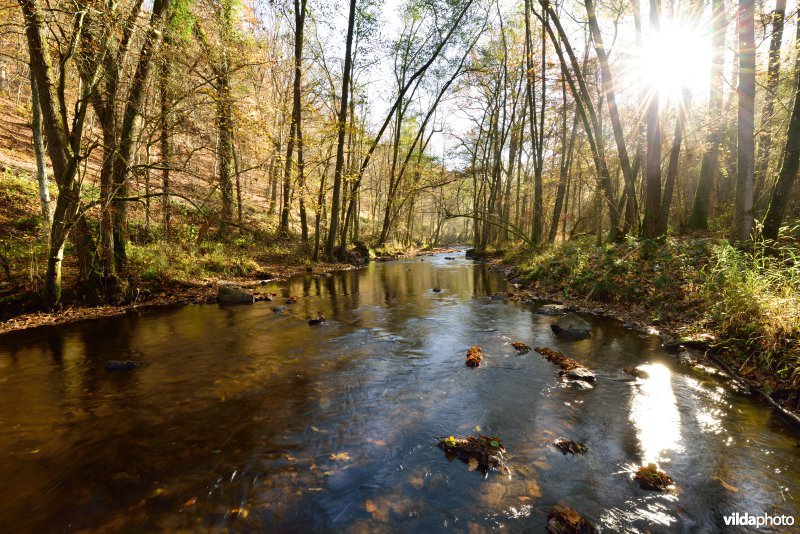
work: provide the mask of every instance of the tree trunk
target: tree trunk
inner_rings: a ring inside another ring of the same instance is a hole
[[[669,215],[675,183],[678,175],[680,150],[685,127],[685,115],[688,104],[689,94],[688,90],[684,89],[682,99],[677,106],[676,115],[676,121],[674,130],[673,143],[670,153],[667,171],[661,203],[659,218],[659,229],[658,234],[661,235],[667,234]]]
[[[113,182],[116,196],[128,197],[128,184],[131,166],[136,146],[136,141],[146,86],[153,59],[157,52],[162,39],[160,25],[170,0],[155,0],[148,30],[145,36],[136,68],[133,76],[123,117],[117,153],[115,160]],[[112,202],[114,225],[114,248],[117,271],[124,272],[127,259],[126,245],[127,239],[127,202]]]
[[[754,140],[755,63],[754,14],[754,0],[739,0],[738,24],[739,54],[738,119],[738,136],[737,171],[735,213],[736,229],[736,238],[740,241],[747,241],[750,237],[753,225]]]
[[[706,149],[703,155],[698,183],[688,224],[690,229],[699,230],[708,228],[708,219],[711,206],[711,196],[714,180],[717,174],[719,166],[719,147],[722,136],[722,126],[724,70],[725,37],[727,22],[725,15],[723,0],[712,0],[712,51],[709,88],[708,130],[706,140]]]
[[[795,94],[787,132],[786,145],[782,155],[782,162],[777,181],[772,191],[769,203],[763,223],[763,236],[767,239],[774,240],[778,238],[779,233],[790,197],[791,190],[797,174],[800,160],[800,99],[796,93],[797,89],[800,84],[800,55],[795,60],[794,73],[794,82]],[[795,47],[800,47],[800,25],[798,25],[795,43]]]
[[[661,201],[661,133],[659,117],[659,88],[654,88],[647,104],[646,116],[647,132],[647,154],[645,168],[645,207],[642,236],[646,238],[654,238],[658,236],[660,225],[659,221]],[[650,0],[650,19],[651,31],[659,32],[661,4],[660,0]]]
[[[769,51],[766,90],[761,115],[760,126],[760,134],[758,140],[758,150],[756,160],[754,198],[759,199],[764,186],[769,163],[769,157],[772,138],[770,124],[774,110],[774,104],[780,76],[781,51],[786,5],[786,0],[776,0],[775,7],[772,16],[772,34]],[[762,207],[764,203],[759,203]]]
[[[334,187],[330,213],[331,221],[326,242],[325,254],[329,261],[334,261],[334,250],[339,227],[339,220],[341,205],[341,194],[343,178],[342,173],[344,161],[344,150],[350,81],[352,57],[352,48],[355,22],[356,0],[350,0],[345,56],[340,107],[337,124],[338,132],[336,158],[334,172]]]
[[[170,176],[171,154],[170,140],[171,120],[169,90],[170,62],[169,58],[165,57],[162,62],[159,83],[160,113],[160,143],[162,174],[162,194],[163,228],[164,240],[169,242],[170,238],[170,191],[171,183]]]
[[[585,0],[585,5],[599,63],[603,89],[605,96],[622,169],[627,199],[625,211],[625,228],[635,228],[637,215],[636,208],[635,181],[626,145],[615,94],[614,83],[599,25],[596,17],[593,0]],[[655,104],[656,114],[658,109],[658,100]]]
[[[37,85],[33,69],[30,69],[32,124],[33,141],[37,167],[37,179],[43,220],[42,224],[43,234],[46,240],[49,236],[53,220],[47,178],[47,171],[45,159],[45,150],[43,133],[42,128],[42,110],[38,94]]]

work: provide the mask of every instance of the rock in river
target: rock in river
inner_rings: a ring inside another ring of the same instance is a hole
[[[573,380],[577,380],[587,382],[594,382],[596,379],[595,375],[590,371],[582,366],[577,368],[571,369],[566,371],[562,371],[562,374],[568,378]]]
[[[108,370],[131,370],[137,367],[139,363],[129,360],[110,360],[106,362],[105,369]]]
[[[571,508],[559,506],[554,506],[548,514],[547,532],[551,534],[593,534],[595,530],[592,524],[577,512]]]
[[[239,286],[226,284],[218,286],[218,301],[220,305],[239,304],[249,304],[254,302],[254,295],[250,292],[245,290]]]
[[[590,336],[591,325],[580,317],[574,313],[568,313],[560,318],[551,325],[553,332],[559,335],[576,338],[582,338]]]
[[[563,315],[568,313],[569,309],[565,305],[559,304],[545,304],[536,310],[536,314],[555,316]]]

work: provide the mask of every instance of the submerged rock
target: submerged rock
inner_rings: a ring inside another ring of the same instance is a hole
[[[239,286],[227,284],[218,286],[218,301],[220,305],[241,304],[250,304],[254,302],[255,298],[253,294]]]
[[[502,293],[497,293],[491,297],[493,301],[494,300],[504,300],[506,299],[506,295]]]
[[[139,363],[129,360],[110,360],[106,362],[105,367],[106,370],[131,370],[137,367]]]
[[[579,391],[585,391],[593,389],[593,386],[588,382],[581,380],[569,380],[565,382],[566,387]]]
[[[308,320],[308,324],[311,326],[315,326],[320,325],[326,322],[326,319],[324,315],[320,312],[316,318],[313,318]]]
[[[436,287],[431,290],[435,293],[438,293],[442,291],[442,289],[438,287]]]
[[[479,434],[477,437],[470,435],[463,437],[450,436],[440,441],[437,446],[450,458],[457,458],[470,466],[470,470],[478,468],[485,473],[491,470],[498,470],[507,471],[508,469],[505,464],[503,454],[506,450],[498,437]]]
[[[474,344],[467,352],[467,357],[465,363],[467,367],[477,367],[480,365],[483,358],[483,353],[482,348]]]
[[[557,506],[552,507],[548,514],[547,531],[551,534],[593,534],[595,530],[592,524],[572,508]]]
[[[565,455],[569,453],[574,455],[579,454],[584,454],[589,450],[584,444],[563,438],[557,438],[553,443],[554,446]]]
[[[563,315],[569,312],[569,310],[567,306],[560,304],[545,304],[537,309],[535,313],[542,315],[556,316]]]
[[[294,304],[298,302],[298,297],[296,296],[291,296],[287,298],[285,302],[287,305],[292,304]]]
[[[635,378],[645,379],[649,378],[649,373],[643,370],[638,369],[634,367],[627,367],[623,369],[623,372]]]
[[[444,257],[445,260],[454,260],[457,258],[453,257]]]
[[[580,338],[588,337],[590,335],[591,325],[576,314],[574,313],[568,313],[560,318],[551,325],[551,329],[558,335],[569,337]]]
[[[274,313],[280,313],[286,310],[287,308],[287,306],[275,306],[271,308]]]
[[[528,353],[531,349],[529,346],[521,342],[512,342],[511,344],[512,346],[518,353],[523,354]]]

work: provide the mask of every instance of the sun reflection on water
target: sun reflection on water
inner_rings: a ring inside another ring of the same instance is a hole
[[[651,364],[638,367],[650,375],[635,391],[629,417],[635,427],[641,450],[641,463],[644,465],[669,461],[668,451],[682,452],[683,448],[681,444],[681,419],[673,389],[670,370],[662,364]]]

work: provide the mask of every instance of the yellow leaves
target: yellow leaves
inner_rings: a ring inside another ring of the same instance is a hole
[[[450,446],[454,446],[456,445],[456,441],[454,437],[455,436],[450,436],[444,441]]]
[[[345,452],[341,452],[341,453],[330,454],[330,459],[334,461],[349,461],[350,459],[349,453]]]
[[[377,513],[377,508],[374,502],[368,499],[367,499],[364,504],[366,512],[373,514]]]

